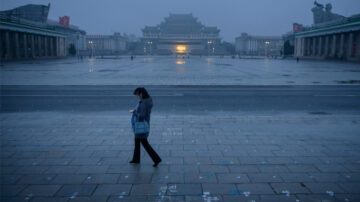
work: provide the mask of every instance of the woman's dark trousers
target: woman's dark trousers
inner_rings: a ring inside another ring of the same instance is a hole
[[[135,138],[135,147],[134,151],[133,158],[132,160],[136,162],[140,162],[140,144],[141,142],[143,146],[147,152],[154,162],[160,162],[161,160],[161,158],[159,156],[153,149],[148,142],[149,141],[145,138]]]

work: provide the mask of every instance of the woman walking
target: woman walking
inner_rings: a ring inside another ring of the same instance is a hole
[[[134,93],[137,97],[139,99],[139,103],[136,105],[135,109],[129,111],[133,114],[131,121],[133,129],[135,136],[135,146],[133,155],[133,159],[129,162],[132,163],[140,163],[140,144],[141,142],[143,146],[154,162],[154,167],[155,167],[162,161],[158,154],[155,152],[148,142],[147,138],[149,134],[149,132],[141,134],[136,134],[135,131],[135,123],[138,122],[146,121],[148,125],[149,129],[150,127],[150,116],[153,105],[152,99],[148,93],[145,88],[141,87],[135,89]]]

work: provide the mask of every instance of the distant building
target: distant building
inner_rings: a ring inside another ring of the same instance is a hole
[[[50,5],[46,6],[42,5],[34,5],[31,4],[23,6],[10,10],[4,11],[0,11],[0,60],[13,60],[39,58],[51,58],[66,57],[66,34],[62,32],[54,30],[53,27],[46,24]]]
[[[142,30],[143,34],[141,41],[136,50],[136,54],[160,54],[164,55],[177,54],[210,55],[217,55],[225,53],[225,49],[221,45],[219,35],[220,30],[216,27],[208,27],[199,22],[192,14],[171,14],[162,22],[156,26],[147,26]]]
[[[77,55],[81,55],[82,53],[83,52],[87,50],[86,41],[86,32],[78,27],[70,24],[70,17],[66,16],[59,18],[59,21],[49,20],[48,19],[47,24],[53,26],[53,29],[60,32],[65,33],[67,37],[66,43],[67,55],[70,55],[70,51],[69,51],[72,45],[74,47],[76,52],[75,54]]]
[[[2,60],[11,60],[37,58],[65,57],[70,54],[70,47],[73,47],[75,54],[79,51],[86,49],[86,43],[85,38],[86,32],[73,25],[70,25],[70,19],[67,15],[66,18],[62,18],[62,24],[56,21],[49,20],[48,15],[50,8],[50,3],[49,6],[28,4],[10,10],[0,11],[0,55]],[[68,20],[65,24],[64,21]]]
[[[254,56],[278,56],[282,55],[283,47],[283,40],[281,36],[257,36],[249,35],[246,33],[242,33],[241,36],[237,37],[235,40],[235,47],[236,51],[239,55]]]
[[[295,37],[295,56],[302,58],[325,59],[337,59],[353,61],[360,61],[360,14],[349,17],[345,17],[331,12],[332,6],[327,3],[325,7],[315,1],[315,5],[312,9],[314,17],[314,24],[310,27],[305,27],[300,31],[294,33]]]
[[[122,54],[126,52],[126,38],[120,35],[120,33],[115,32],[114,35],[87,35],[86,37],[88,54],[93,55],[115,55]]]

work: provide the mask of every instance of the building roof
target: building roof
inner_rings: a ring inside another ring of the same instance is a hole
[[[165,17],[164,21],[159,24],[160,25],[154,26],[146,26],[143,30],[142,28],[143,33],[149,32],[151,33],[172,34],[191,34],[208,33],[212,33],[217,34],[221,31],[216,27],[208,27],[204,26],[200,21],[191,14],[171,14],[167,17]]]
[[[42,23],[46,23],[47,21],[49,11],[50,7],[49,3],[48,6],[42,5],[28,4],[23,6],[17,7],[13,9],[2,11],[0,11],[0,14],[5,17],[11,18],[12,17],[29,20]]]

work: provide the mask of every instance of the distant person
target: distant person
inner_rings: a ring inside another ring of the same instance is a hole
[[[297,64],[299,61],[299,57],[296,58]]]
[[[131,56],[131,60],[135,59],[134,58],[134,56]]]
[[[153,105],[152,99],[144,87],[138,87],[140,88],[136,88],[133,94],[136,95],[139,100],[138,104],[136,105],[135,109],[128,111],[133,114],[131,120],[132,126],[135,136],[135,146],[132,160],[128,163],[133,163],[137,164],[140,163],[140,144],[141,142],[147,152],[154,162],[153,166],[156,167],[162,161],[158,154],[155,152],[148,142],[147,138],[149,134],[149,131],[148,133],[140,134],[135,134],[135,124],[137,121],[142,122],[140,121],[145,121],[149,124],[148,125],[150,129],[150,116]]]

